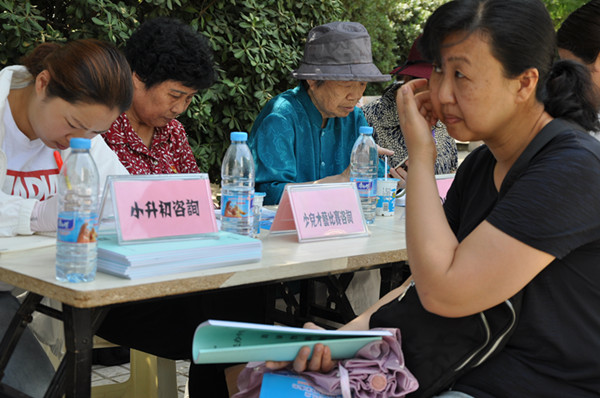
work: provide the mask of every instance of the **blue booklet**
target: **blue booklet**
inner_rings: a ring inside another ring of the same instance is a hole
[[[261,324],[213,320],[209,320],[200,324],[195,331],[192,350],[193,360],[195,364],[212,363],[234,363],[271,360],[276,361],[292,361],[296,356],[300,348],[304,346],[314,347],[315,343],[322,343],[330,347],[333,359],[352,358],[365,345],[373,341],[379,340],[384,336],[390,336],[391,332],[374,330],[364,331],[352,331],[320,330]]]
[[[275,397],[298,398],[342,398],[342,395],[326,395],[319,392],[313,387],[303,378],[295,374],[290,372],[286,373],[264,373],[259,398],[271,398]]]
[[[213,234],[208,234],[204,237],[184,240],[174,240],[170,239],[156,240],[140,243],[119,245],[116,234],[102,235],[98,236],[98,257],[131,266],[137,266],[163,262],[166,257],[176,262],[182,259],[211,257],[215,252],[228,253],[239,251],[243,251],[248,248],[262,248],[262,242],[258,239],[223,231]]]

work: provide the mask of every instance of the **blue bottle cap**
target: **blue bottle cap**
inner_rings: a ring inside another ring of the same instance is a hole
[[[234,141],[247,141],[248,135],[246,132],[231,132],[230,136],[230,140],[233,142]]]
[[[71,138],[70,141],[70,147],[73,149],[90,149],[91,145],[91,140],[86,138]]]
[[[362,134],[372,135],[373,133],[373,128],[369,126],[360,126],[359,129],[359,133]]]

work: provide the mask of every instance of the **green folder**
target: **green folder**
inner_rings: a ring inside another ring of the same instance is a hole
[[[377,330],[363,331],[353,331],[319,330],[249,323],[212,320],[208,320],[198,326],[194,335],[192,352],[194,364],[213,363],[229,363],[271,360],[276,361],[293,361],[301,347],[306,346],[314,347],[315,343],[322,343],[330,347],[333,359],[341,359],[354,357],[363,346],[373,341],[379,340],[384,336],[391,336],[390,332]]]

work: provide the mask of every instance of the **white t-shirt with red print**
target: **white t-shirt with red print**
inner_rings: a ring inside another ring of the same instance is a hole
[[[53,154],[54,150],[48,147],[39,139],[31,140],[18,129],[11,112],[8,102],[3,113],[3,122],[6,129],[6,135],[2,145],[2,151],[8,155],[6,176],[1,190],[7,194],[32,199],[45,200],[56,194],[57,190],[58,173],[59,171]]]
[[[24,88],[33,82],[32,76],[24,66],[15,65],[3,68],[0,72],[0,237],[32,234],[30,219],[35,205],[38,201],[56,193],[57,174],[58,172],[53,155],[54,149],[46,148],[40,140],[31,141],[17,128],[12,117],[7,98],[11,89]],[[102,189],[107,176],[129,174],[116,155],[106,144],[100,135],[92,139],[90,152],[97,165],[100,176],[100,188]],[[0,282],[0,291],[13,289],[10,285]],[[66,160],[71,150],[61,151],[62,158]],[[7,109],[10,116],[7,120]]]
[[[56,180],[58,171],[54,163],[53,148],[43,148],[43,144],[37,140],[30,141],[24,134],[17,129],[13,121],[12,126],[6,124],[5,119],[6,111],[9,106],[7,98],[11,89],[23,88],[33,82],[33,78],[25,66],[16,65],[3,68],[0,72],[0,237],[32,234],[30,219],[35,205],[40,200],[36,196],[45,197],[56,192]],[[90,153],[96,164],[100,175],[100,188],[102,189],[107,176],[129,174],[116,155],[106,144],[100,135],[92,138]],[[67,159],[70,149],[61,152],[62,159]],[[31,173],[19,167],[29,165]],[[9,169],[14,171],[9,175]],[[36,152],[39,148],[42,152]]]

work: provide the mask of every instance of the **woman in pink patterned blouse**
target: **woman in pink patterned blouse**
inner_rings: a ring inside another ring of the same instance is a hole
[[[110,129],[104,136],[105,140],[131,174],[199,173],[198,167],[187,138],[185,130],[181,123],[175,118],[186,110],[198,90],[210,87],[216,79],[212,53],[206,38],[178,20],[162,17],[145,22],[132,35],[126,44],[125,53],[133,74],[134,88],[134,96],[132,106],[115,121]]]

